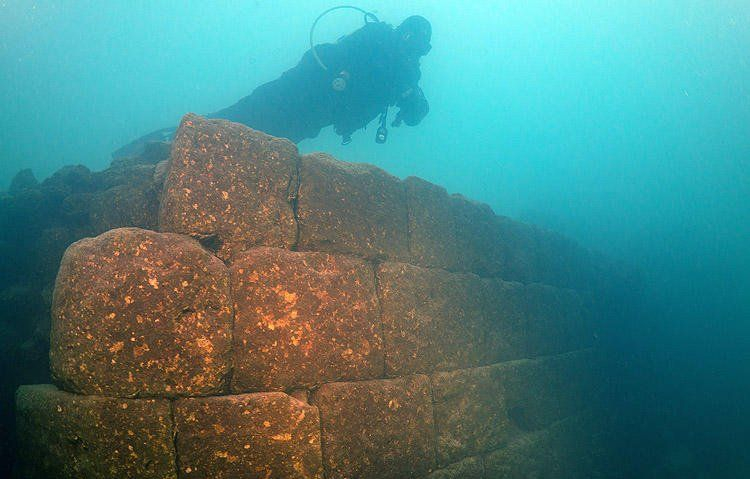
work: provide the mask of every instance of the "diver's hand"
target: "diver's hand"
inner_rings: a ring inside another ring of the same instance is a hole
[[[392,120],[391,126],[394,127],[400,127],[403,121],[400,109],[393,121]]]

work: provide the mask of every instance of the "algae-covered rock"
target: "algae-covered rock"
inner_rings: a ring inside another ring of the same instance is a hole
[[[466,271],[465,256],[466,252],[462,250],[458,243],[458,233],[455,221],[450,197],[444,188],[415,177],[409,177],[404,181],[406,189],[409,215],[409,240],[410,262],[422,266],[446,269],[452,271]]]
[[[31,169],[23,169],[14,176],[7,193],[15,194],[24,190],[39,188],[39,183]]]

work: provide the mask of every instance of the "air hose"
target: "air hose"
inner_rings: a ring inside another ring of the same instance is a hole
[[[365,24],[372,22],[379,22],[379,20],[375,14],[355,6],[345,5],[340,5],[328,9],[323,12],[316,18],[311,27],[309,37],[310,46],[312,54],[316,61],[324,71],[329,71],[328,67],[323,62],[318,55],[314,43],[314,33],[318,22],[328,14],[336,10],[345,9],[351,9],[359,12],[363,14]]]

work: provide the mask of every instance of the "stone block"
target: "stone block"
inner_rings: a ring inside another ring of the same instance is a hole
[[[157,228],[159,203],[157,192],[149,186],[141,186],[119,185],[94,194],[90,206],[91,231],[95,234],[99,234],[115,228],[124,227],[139,227],[152,230]]]
[[[557,354],[592,347],[595,343],[596,326],[591,304],[581,295],[575,291],[568,289],[563,289],[541,284],[531,284],[526,286],[527,342],[527,352],[531,357]]]
[[[50,360],[53,377],[63,389],[80,393],[130,397],[216,394],[224,390],[229,369],[232,317],[228,273],[224,264],[201,247],[196,241],[180,235],[154,232],[135,228],[124,228],[109,231],[95,238],[87,238],[70,245],[63,258],[54,291]]]
[[[595,277],[591,253],[570,239],[556,232],[539,229],[536,235],[536,246],[540,271],[535,281],[546,284],[567,288],[587,290],[597,286],[594,283]]]
[[[494,222],[496,233],[500,237],[503,257],[503,268],[499,276],[506,280],[528,283],[540,280],[540,261],[537,244],[537,228],[511,219],[503,216],[497,216]]]
[[[99,396],[81,396],[61,391],[50,385],[20,386],[16,395],[16,411],[19,457],[19,476],[26,479],[49,478],[74,479],[83,478],[90,479],[135,478],[176,479],[175,456],[172,437],[173,429],[168,400],[111,398]]]
[[[481,457],[470,457],[463,460],[445,467],[446,468],[439,469],[426,476],[426,479],[484,479],[484,471]]]
[[[504,364],[447,372],[435,373],[431,377],[437,435],[437,451],[439,464],[446,465],[457,461],[462,458],[498,448],[518,434],[518,428],[511,422],[507,412],[509,408],[507,403],[505,390],[507,378],[517,375],[527,363],[527,359]]]
[[[299,387],[309,387],[326,382],[377,378],[382,377],[384,360],[373,269],[371,265],[355,257],[323,253],[295,252],[274,248],[255,248],[237,256],[231,267],[232,288],[235,303],[234,366],[232,389],[236,392],[259,390],[288,390]]]
[[[323,477],[320,444],[320,426],[317,408],[303,403],[281,392],[272,392],[200,398],[186,398],[175,401],[174,415],[177,432],[176,443],[180,478],[241,479],[289,478],[304,479]]]
[[[498,218],[488,205],[476,202],[459,195],[451,195],[450,200],[450,208],[452,212],[457,244],[463,255],[463,271],[472,272],[484,277],[498,277],[506,279],[506,253],[499,227]]]
[[[175,137],[172,149],[170,167],[165,181],[159,218],[161,230],[191,235],[208,240],[223,259],[230,258],[235,252],[259,245],[290,248],[296,243],[297,230],[292,203],[296,191],[298,160],[296,147],[287,140],[274,138],[236,123],[220,120],[209,120],[193,114],[184,117]]]
[[[527,432],[539,430],[586,407],[596,388],[590,373],[591,353],[584,351],[542,359],[513,361],[484,367],[432,374],[431,379],[435,412],[436,428],[438,432],[438,456],[441,464],[448,464],[464,457],[500,448]]]
[[[473,274],[451,273],[443,270],[423,268],[402,263],[387,263],[380,264],[377,273],[382,312],[383,331],[386,348],[386,373],[390,376],[463,368],[489,364],[523,356],[525,317],[519,312],[518,298],[523,298],[520,285],[494,280],[483,280]]]
[[[409,219],[409,237],[410,263],[426,267],[440,268],[452,271],[466,271],[465,254],[458,245],[456,227],[450,197],[444,188],[415,177],[409,177],[404,182],[406,188]]]
[[[519,283],[493,278],[482,279],[482,300],[483,314],[486,331],[486,342],[487,346],[480,365],[487,365],[503,361],[522,358],[527,356],[527,326],[525,286]]]
[[[319,407],[321,416],[324,464],[327,478],[390,479],[421,476],[430,472],[434,466],[433,417],[428,378],[422,374],[390,380],[332,383],[321,386],[312,396],[312,403]]]
[[[438,369],[453,369],[475,365],[480,359],[485,337],[481,300],[482,286],[481,280],[474,275],[449,273],[443,270],[422,268],[403,263],[382,263],[377,270],[382,312],[384,337],[386,346],[386,370],[388,376],[398,376],[419,372],[428,372]]]
[[[537,249],[537,229],[503,216],[496,215],[488,205],[469,200],[459,195],[451,195],[450,200],[450,209],[452,214],[458,248],[461,253],[460,270],[472,272],[484,277],[495,277],[510,281],[526,282],[539,281],[540,273],[539,255]]]
[[[599,425],[593,422],[587,413],[563,419],[553,424],[548,428],[524,435],[504,448],[491,452],[484,457],[486,477],[496,478],[523,479],[533,477],[546,477],[567,479],[606,477],[620,477],[614,471],[608,452],[604,449],[605,445],[600,439],[602,432]]]
[[[353,254],[369,258],[408,259],[408,217],[405,187],[398,179],[371,165],[346,163],[324,154],[314,154],[302,157],[300,171],[300,184],[297,210],[299,225],[299,249]]]

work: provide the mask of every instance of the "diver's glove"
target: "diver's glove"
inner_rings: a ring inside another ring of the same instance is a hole
[[[422,91],[418,86],[408,91],[407,95],[403,97],[398,101],[397,105],[400,109],[391,125],[395,127],[400,126],[402,122],[410,126],[415,126],[429,113],[429,105]]]

